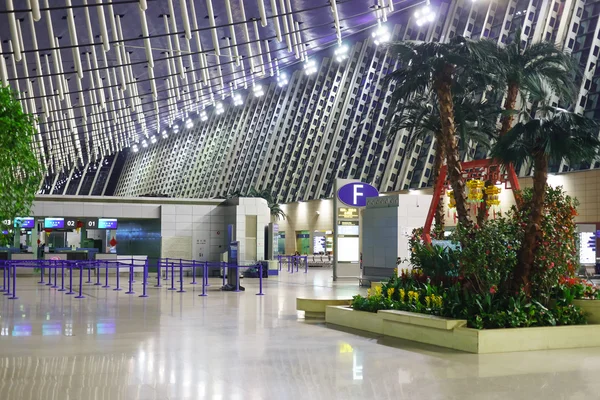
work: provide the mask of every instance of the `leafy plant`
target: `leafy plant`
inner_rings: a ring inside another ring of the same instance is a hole
[[[14,221],[15,217],[28,215],[38,187],[41,181],[41,170],[34,149],[38,144],[34,143],[35,130],[33,116],[24,113],[16,96],[8,87],[0,87],[0,222],[3,230],[9,230],[13,228],[7,221]],[[0,242],[5,245],[10,241],[7,235],[0,235]]]

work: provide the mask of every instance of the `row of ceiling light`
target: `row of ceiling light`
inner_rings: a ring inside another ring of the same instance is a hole
[[[418,26],[431,22],[435,20],[435,14],[428,4],[414,12],[414,17]],[[391,34],[386,26],[379,23],[377,28],[372,34],[373,41],[376,46],[389,42],[391,39]],[[348,58],[349,48],[346,44],[340,43],[334,51],[334,55],[337,62],[342,62]],[[307,59],[304,63],[304,72],[308,75],[312,75],[318,71],[317,62],[313,59]],[[290,82],[286,73],[277,71],[277,83],[279,87],[284,87]],[[265,93],[261,84],[254,83],[252,87],[252,92],[255,97],[262,97]],[[232,94],[233,106],[239,106],[243,105],[242,95],[238,92]],[[134,152],[138,152],[140,148],[148,148],[148,141],[145,139],[131,147]],[[224,106],[222,102],[218,101],[214,103],[215,114],[219,115],[224,112]],[[205,122],[208,118],[206,110],[199,111],[199,117],[201,121]],[[190,129],[194,126],[192,119],[188,118],[185,123],[186,129]],[[179,133],[179,127],[176,123],[172,128],[174,134]],[[150,137],[150,142],[153,144],[157,142],[157,135]],[[163,130],[161,135],[163,139],[167,139],[168,135],[167,131]]]

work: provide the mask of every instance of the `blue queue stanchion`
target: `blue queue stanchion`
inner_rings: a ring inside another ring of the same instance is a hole
[[[203,297],[207,296],[206,291],[206,283],[204,279],[204,278],[207,274],[208,267],[206,261],[203,266],[203,271],[202,290],[202,294],[198,295],[202,297]]]
[[[161,261],[162,260],[158,259],[157,264],[157,285],[156,283],[155,287],[162,287],[160,283],[161,279]]]
[[[197,284],[196,279],[196,264],[195,260],[192,260],[192,274],[193,278],[191,283],[189,283],[193,285]]]
[[[172,262],[171,265],[171,287],[167,290],[176,290],[176,288],[174,286],[174,262]]]
[[[123,290],[120,288],[120,279],[119,266],[119,262],[117,262],[116,265],[116,288],[112,290],[115,291],[119,291]]]
[[[99,286],[103,285],[100,282],[100,262],[96,261],[95,265],[96,283],[94,283],[94,286]]]
[[[79,265],[79,292],[77,296],[74,298],[81,299],[86,297],[82,295],[83,273],[83,267],[81,263]],[[72,272],[72,268],[71,266],[71,270]]]
[[[2,266],[3,278],[2,288],[0,291],[2,293],[6,292],[6,274],[7,264],[6,262],[2,262]]]
[[[43,262],[39,262],[39,260],[38,259],[38,264],[40,267],[40,281],[38,283],[40,284],[44,284],[44,274],[45,268]]]
[[[88,264],[87,270],[88,276],[88,280],[84,283],[92,283],[91,278],[91,271],[90,264]]]
[[[12,296],[8,297],[8,299],[13,300],[18,299],[18,297],[16,295],[16,263],[13,267],[12,287],[13,289]]]
[[[64,286],[64,262],[65,261],[61,262],[61,288],[56,291],[66,291],[65,287]]]
[[[132,294],[136,293],[133,290],[133,262],[132,260],[132,265],[130,266],[129,277],[129,291],[124,294]]]
[[[138,296],[143,298],[148,297],[147,292],[146,294],[147,287],[148,269],[148,260],[146,259],[144,267],[143,286],[143,294]]]
[[[73,279],[72,280],[73,276],[72,264],[69,264],[69,292],[68,292],[64,294],[70,295],[75,294],[72,287]]]
[[[104,288],[110,288],[110,287],[108,283],[108,261],[105,261],[105,285],[101,287]]]
[[[54,285],[51,286],[51,288],[56,288],[58,287],[57,282],[57,263],[55,260],[54,265]]]
[[[166,258],[165,261],[166,265],[165,270],[165,276],[164,280],[168,280],[168,272],[169,262],[169,258]]]
[[[11,279],[10,270],[11,264],[7,262],[6,265],[6,284],[5,288],[6,288],[4,295],[5,296],[10,296],[11,294]]]
[[[184,282],[183,275],[183,269],[182,260],[180,260],[179,268],[180,280],[179,278],[180,285],[180,289],[176,292],[180,293],[184,293],[185,291],[183,288],[183,280]]]
[[[262,264],[258,264],[259,270],[259,293],[255,294],[260,296],[264,295],[263,290],[263,268]]]

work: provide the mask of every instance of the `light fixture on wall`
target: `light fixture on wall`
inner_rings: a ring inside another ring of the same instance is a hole
[[[316,211],[316,214],[319,215],[320,215],[320,211]]]

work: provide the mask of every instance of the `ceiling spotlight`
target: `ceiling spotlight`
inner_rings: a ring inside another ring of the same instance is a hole
[[[281,73],[281,74],[277,76],[277,82],[279,87],[282,87],[288,84],[289,81],[288,80],[287,74],[283,73]]]
[[[207,121],[208,117],[206,111],[202,110],[204,111],[201,111],[200,116],[201,121]]]
[[[219,115],[223,113],[224,112],[224,108],[222,103],[221,102],[217,102],[215,105],[216,114]]]
[[[311,75],[317,72],[317,68],[316,63],[314,60],[315,59],[308,59],[304,64],[304,68],[306,75]]]
[[[164,139],[168,138],[168,135],[166,130],[165,129],[162,133],[162,138]]]
[[[261,97],[264,95],[264,91],[263,90],[262,85],[256,84],[253,87],[253,93],[255,97]]]
[[[338,62],[342,62],[344,60],[348,58],[348,46],[344,44],[338,46],[334,53],[336,57],[336,61]]]
[[[193,126],[193,121],[191,119],[187,119],[186,122],[186,127],[187,129],[191,129]]]
[[[243,100],[241,96],[241,94],[237,93],[236,92],[233,96],[233,102],[234,106],[240,106],[243,104]]]
[[[414,13],[414,16],[416,20],[416,23],[419,27],[428,22],[433,22],[435,19],[435,14],[429,5],[425,5]]]
[[[151,143],[154,144],[158,141],[157,140],[156,136],[152,136],[151,139]]]
[[[137,144],[134,144],[132,147],[133,152],[137,153],[139,150],[139,148]],[[76,177],[77,179],[77,176]]]
[[[388,42],[391,38],[391,36],[386,25],[380,25],[375,32],[372,33],[372,37],[374,38],[374,44],[377,46],[384,43]]]
[[[142,142],[142,146],[143,148],[147,148],[148,146],[148,144],[146,140],[143,140]]]
[[[177,133],[179,131],[179,127],[178,125],[174,125],[173,128],[174,133]]]

